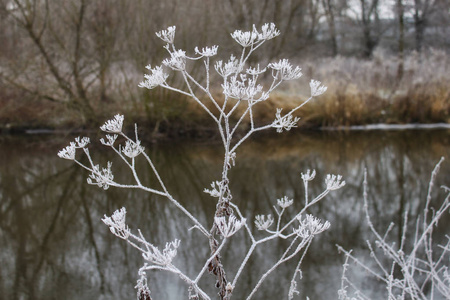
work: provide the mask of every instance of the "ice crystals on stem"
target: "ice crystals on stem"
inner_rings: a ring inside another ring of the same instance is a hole
[[[325,180],[326,186],[327,186],[327,190],[335,190],[339,189],[345,185],[345,181],[340,181],[342,180],[342,176],[340,175],[336,175],[328,174]]]
[[[117,210],[109,217],[108,218],[105,214],[103,219],[102,220],[109,228],[112,233],[118,237],[127,240],[130,234],[130,232],[129,228],[126,224],[126,208],[122,207],[121,209]]]
[[[327,87],[323,85],[322,86],[320,81],[317,81],[312,79],[310,83],[311,93],[311,97],[319,96],[320,95],[326,92],[327,88]]]
[[[158,66],[154,68],[152,68],[150,64],[146,67],[149,71],[150,70],[151,74],[146,74],[143,76],[147,79],[146,80],[139,83],[138,87],[150,89],[152,89],[165,83],[168,76],[169,75],[165,74],[161,66]]]
[[[247,219],[243,218],[242,220],[238,220],[234,215],[232,215],[228,217],[228,222],[225,216],[217,217],[217,215],[214,219],[216,225],[221,235],[228,238],[235,234],[245,223]]]
[[[273,224],[274,220],[271,215],[271,214],[267,215],[259,215],[255,216],[255,224],[258,230],[266,230]],[[266,218],[267,216],[267,220]]]
[[[141,268],[138,273],[138,275],[141,277],[137,280],[137,284],[135,287],[137,290],[137,299],[146,299],[144,300],[151,299],[150,295],[152,293],[151,292],[148,286],[146,274]],[[143,266],[146,267],[146,266],[147,265]]]
[[[171,26],[166,29],[168,30],[162,30],[156,33],[157,36],[164,41],[170,44],[173,44],[174,42],[175,33],[176,29],[176,26]]]
[[[110,133],[121,133],[122,131],[124,116],[122,115],[116,114],[113,119],[106,121],[105,124],[100,127],[101,130]]]
[[[112,163],[108,161],[107,166],[107,168],[100,169],[99,165],[97,165],[93,166],[93,168],[92,172],[87,179],[88,184],[95,185],[96,185],[106,190],[109,188],[110,184],[114,178],[114,177],[111,170]]]
[[[279,108],[277,109],[276,118],[272,123],[272,127],[277,129],[278,134],[279,133],[283,132],[283,129],[287,131],[294,127],[297,127],[297,123],[301,119],[297,117],[293,118],[291,114],[284,115],[286,116],[281,117],[281,113],[282,109],[280,108]]]

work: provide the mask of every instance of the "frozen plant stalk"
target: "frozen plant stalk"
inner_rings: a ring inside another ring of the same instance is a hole
[[[308,199],[308,181],[313,180],[315,172],[302,175],[306,196],[302,209],[286,220],[283,213],[293,205],[295,199],[290,199],[285,196],[277,200],[278,208],[274,205],[274,214],[257,216],[254,221],[259,231],[265,232],[265,237],[257,239],[250,228],[249,223],[235,203],[229,187],[230,179],[227,172],[234,166],[239,146],[255,132],[274,128],[278,132],[296,127],[299,120],[293,113],[315,97],[325,92],[326,88],[318,81],[312,80],[310,98],[282,114],[282,108],[277,108],[274,121],[266,124],[260,124],[254,117],[254,110],[257,105],[269,100],[269,95],[285,81],[299,79],[302,75],[301,68],[294,66],[286,59],[271,63],[265,67],[248,65],[248,59],[261,45],[280,34],[274,24],[265,24],[258,30],[254,25],[251,31],[237,30],[230,35],[242,48],[240,55],[231,55],[227,61],[218,60],[213,63],[212,58],[218,54],[219,46],[195,47],[192,56],[188,55],[186,50],[176,48],[175,43],[176,26],[172,26],[155,34],[164,41],[168,56],[159,66],[147,66],[149,74],[144,75],[145,80],[140,83],[139,87],[150,89],[158,87],[174,91],[191,98],[205,111],[216,124],[224,150],[224,157],[221,178],[212,179],[211,188],[203,191],[217,199],[213,225],[203,224],[175,199],[167,189],[164,182],[138,138],[137,127],[135,137],[129,137],[122,131],[124,117],[118,114],[99,128],[106,133],[106,139],[101,139],[101,143],[115,152],[129,168],[134,180],[134,184],[121,184],[114,179],[111,162],[103,168],[93,162],[87,147],[89,140],[78,138],[57,154],[62,158],[72,160],[90,172],[88,183],[97,185],[105,189],[110,187],[139,189],[165,197],[191,220],[193,227],[201,231],[205,237],[205,246],[210,247],[210,254],[196,274],[185,274],[172,262],[182,244],[179,240],[168,242],[163,250],[145,239],[139,230],[134,235],[125,222],[126,209],[122,208],[109,217],[105,216],[102,221],[110,228],[112,233],[124,240],[141,252],[145,263],[139,270],[138,291],[138,299],[150,299],[150,289],[147,284],[146,273],[152,270],[163,270],[179,276],[187,285],[190,299],[211,299],[200,285],[200,281],[207,271],[215,276],[219,299],[231,299],[234,290],[239,287],[242,272],[257,246],[275,239],[285,239],[289,241],[289,245],[281,257],[261,277],[255,286],[248,293],[246,299],[252,299],[266,277],[280,265],[301,253],[288,294],[290,300],[297,293],[296,276],[301,273],[300,264],[314,236],[329,228],[330,224],[306,213],[308,209],[332,191],[340,188],[345,184],[340,175],[328,175],[325,180],[324,191],[313,199]],[[245,256],[233,278],[228,278],[220,254],[227,245],[227,241],[235,236],[238,231],[243,231],[250,244]],[[135,161],[138,156],[143,156],[158,180],[159,188],[149,188],[139,178]],[[214,71],[220,76],[222,91],[221,102],[212,95],[210,79]],[[197,80],[189,71],[189,64],[202,60],[205,74],[204,81]],[[172,86],[166,81],[171,73],[179,73],[184,80],[184,84],[180,87]],[[236,138],[236,132],[245,118],[251,122],[249,127],[240,138]],[[89,162],[87,166],[76,158],[77,149],[82,149]],[[260,79],[267,71],[272,78],[266,87]],[[119,136],[124,137],[125,143],[118,146],[116,141]],[[213,105],[205,105],[205,100]]]

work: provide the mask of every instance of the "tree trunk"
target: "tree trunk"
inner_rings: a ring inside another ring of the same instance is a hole
[[[397,72],[397,81],[400,81],[403,76],[404,70],[404,12],[403,1],[401,0],[397,0],[397,14],[399,30],[398,45],[398,56],[399,62]]]

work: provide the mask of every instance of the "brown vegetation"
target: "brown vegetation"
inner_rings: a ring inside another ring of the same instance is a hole
[[[328,92],[301,111],[301,126],[334,126],[371,123],[448,122],[449,116],[448,67],[449,61],[444,40],[448,19],[446,1],[415,1],[411,8],[398,0],[403,12],[415,13],[413,23],[407,22],[400,26],[395,18],[382,18],[379,9],[386,0],[361,0],[362,8],[371,8],[360,16],[352,14],[347,0],[277,1],[258,0],[205,2],[198,0],[180,1],[176,0],[158,1],[97,0],[93,1],[0,0],[0,41],[2,48],[0,55],[0,128],[69,128],[92,127],[90,123],[99,123],[117,113],[121,113],[156,132],[184,134],[188,131],[208,131],[211,125],[195,105],[174,93],[158,89],[149,92],[138,88],[147,64],[157,65],[167,54],[153,32],[171,25],[177,25],[177,44],[191,53],[194,47],[218,44],[220,59],[235,51],[229,33],[236,29],[249,29],[252,23],[274,22],[283,34],[268,47],[264,46],[251,63],[259,61],[263,64],[281,57],[287,57],[302,66],[306,77],[303,84],[295,83],[274,95],[257,112],[263,122],[271,122],[280,101],[288,105],[305,99],[309,90],[306,82],[311,78],[320,80],[329,87]],[[191,67],[192,73],[202,76],[201,64]],[[425,45],[445,49],[441,51],[426,50]],[[387,49],[385,54],[373,49]],[[422,52],[409,54],[415,48]],[[171,78],[175,84],[180,78]]]

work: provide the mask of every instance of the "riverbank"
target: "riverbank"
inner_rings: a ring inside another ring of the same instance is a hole
[[[255,119],[262,124],[269,124],[274,120],[277,107],[283,107],[283,113],[309,98],[309,78],[321,80],[328,88],[327,92],[309,103],[299,110],[297,116],[301,118],[298,125],[301,129],[343,128],[376,124],[402,125],[409,124],[450,124],[450,93],[448,86],[450,58],[445,52],[431,50],[421,55],[413,53],[405,57],[403,63],[396,57],[378,51],[370,61],[351,57],[335,57],[313,61],[297,62],[303,69],[304,76],[299,80],[287,82],[266,101],[256,106],[254,110]],[[126,115],[126,122],[132,131],[135,123],[156,137],[210,136],[216,133],[215,125],[197,103],[186,97],[157,88],[150,91],[138,88],[136,82],[142,79],[142,74],[133,73],[127,74],[128,81],[112,85],[106,98],[95,94],[89,95],[96,117],[97,123],[87,123],[84,116],[66,105],[49,101],[10,86],[0,85],[0,129],[2,133],[21,133],[31,130],[44,132],[57,130],[76,131],[96,128],[106,120],[118,113]],[[244,120],[241,126],[243,131],[250,125]],[[221,93],[219,87],[216,94],[220,100]],[[206,98],[204,104],[209,105]]]

